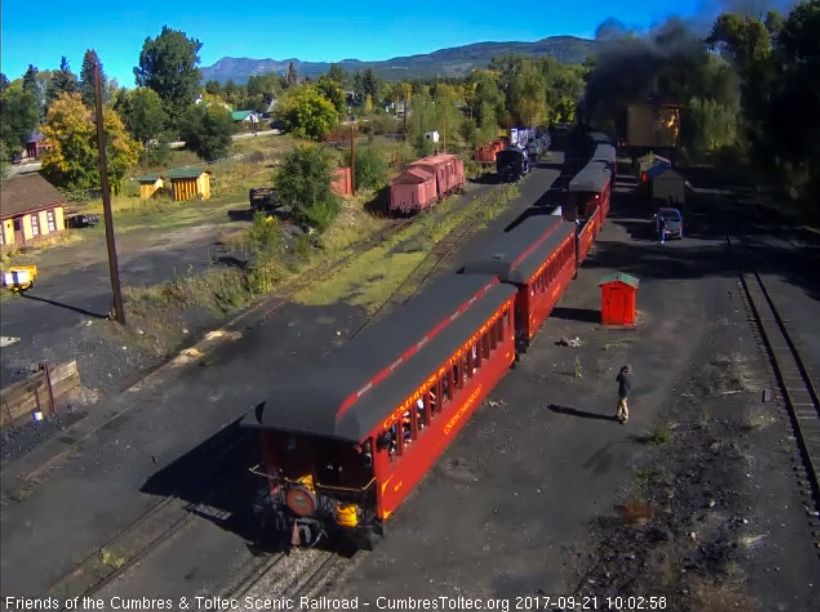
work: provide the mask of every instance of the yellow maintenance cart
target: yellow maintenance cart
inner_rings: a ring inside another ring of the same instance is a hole
[[[37,274],[37,267],[33,265],[31,266],[21,266],[8,268],[3,274],[3,285],[8,289],[14,292],[23,292],[34,286]]]

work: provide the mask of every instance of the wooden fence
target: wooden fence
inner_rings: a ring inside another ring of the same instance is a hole
[[[54,415],[57,409],[57,400],[80,386],[80,378],[76,360],[68,363],[52,366],[47,363],[41,363],[40,370],[26,379],[13,384],[0,391],[0,428],[12,427],[32,417],[32,413],[41,412],[44,418]]]

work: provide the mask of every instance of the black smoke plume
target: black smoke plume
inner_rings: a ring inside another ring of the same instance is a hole
[[[644,33],[638,33],[613,20],[608,20],[599,26],[596,36],[597,42],[593,69],[589,77],[583,108],[585,119],[593,123],[607,116],[612,116],[613,110],[631,102],[649,99],[682,103],[681,98],[688,89],[687,84],[708,60],[708,53],[701,36],[697,35],[693,27],[681,18],[674,17]]]

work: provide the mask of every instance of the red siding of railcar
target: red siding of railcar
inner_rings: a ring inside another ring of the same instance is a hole
[[[534,337],[568,286],[575,273],[575,240],[574,235],[568,235],[519,291],[517,298],[517,304],[523,314],[521,322],[525,336],[528,341]]]
[[[397,453],[392,459],[384,452],[376,453],[374,466],[378,485],[377,493],[378,515],[383,521],[389,517],[430,469],[513,363],[515,356],[512,310],[515,297],[511,296],[509,300],[446,362],[431,371],[430,379],[410,399],[420,394],[426,395],[432,384],[437,398],[442,399],[442,377],[451,376],[449,385],[453,386],[452,373],[454,365],[464,363],[465,355],[472,354],[471,348],[474,343],[480,344],[482,338],[491,332],[492,322],[503,321],[501,340],[489,354],[489,359],[483,360],[472,378],[468,377],[461,388],[455,387],[452,399],[441,407],[441,412],[428,416],[429,424],[420,432],[414,422],[413,442],[406,447],[400,438],[398,445],[401,454]],[[384,428],[390,427],[394,414],[385,419]],[[429,402],[425,400],[426,414],[431,415]],[[382,432],[378,430],[371,434],[374,439]],[[411,402],[411,412],[416,415],[415,408]]]

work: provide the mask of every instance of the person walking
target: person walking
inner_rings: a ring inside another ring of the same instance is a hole
[[[658,223],[659,242],[664,245],[667,231],[667,222],[663,216],[659,216]]]
[[[632,373],[631,366],[627,364],[622,367],[616,379],[618,383],[618,405],[616,414],[616,418],[621,424],[625,424],[629,418],[628,399],[632,386]]]

